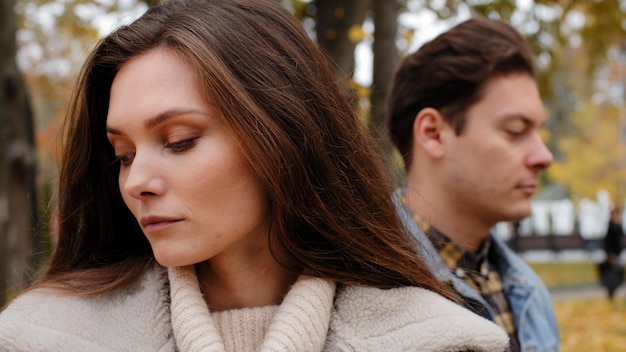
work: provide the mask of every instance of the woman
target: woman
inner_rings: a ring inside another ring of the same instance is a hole
[[[507,337],[498,328],[441,296],[452,297],[414,253],[414,244],[402,228],[391,200],[391,186],[372,143],[337,86],[324,58],[295,19],[273,0],[173,0],[150,10],[142,18],[104,38],[90,56],[83,68],[68,116],[58,195],[58,243],[42,283],[18,297],[0,316],[0,346],[23,351],[301,351],[458,350],[501,351]]]

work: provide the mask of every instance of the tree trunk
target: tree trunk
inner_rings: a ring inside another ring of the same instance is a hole
[[[375,28],[373,48],[373,68],[372,87],[370,99],[371,109],[370,128],[378,140],[383,150],[384,154],[388,157],[391,170],[395,177],[398,172],[398,167],[393,159],[393,147],[387,132],[387,128],[385,122],[385,101],[398,61],[398,52],[396,46],[396,37],[398,29],[397,19],[399,14],[400,4],[398,0],[374,0],[373,6],[374,12],[374,22]]]
[[[16,18],[14,10],[15,0],[5,0],[0,3],[0,47],[0,117],[0,306],[32,281],[34,271],[38,268],[40,253],[40,240],[37,229],[37,204],[35,180],[36,153],[34,147],[34,132],[33,119],[24,82],[19,72],[16,61]]]
[[[318,44],[328,53],[334,64],[340,78],[351,78],[354,70],[354,53],[357,41],[350,39],[350,29],[354,26],[361,27],[368,11],[371,7],[371,0],[316,0],[314,4],[317,10],[316,21],[316,31]]]
[[[150,7],[154,7],[158,5],[163,1],[160,0],[144,0],[145,3]]]
[[[7,265],[8,249],[7,251],[6,235],[8,231],[9,212],[8,197],[8,169],[7,165],[8,133],[8,127],[6,108],[6,99],[4,91],[4,85],[0,83],[0,307],[6,300],[6,293],[8,286],[7,273],[8,275]],[[0,47],[7,48],[0,51],[0,67],[5,67],[7,52],[11,52],[11,47],[7,45],[7,40],[11,35],[9,29],[7,28],[12,16],[13,11],[9,1],[2,1],[0,4]]]

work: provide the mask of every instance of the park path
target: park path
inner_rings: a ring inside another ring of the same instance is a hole
[[[557,252],[542,250],[533,250],[521,254],[522,258],[529,262],[543,262],[566,261],[586,261],[599,262],[604,259],[604,253],[600,250],[586,251],[588,250],[568,250]],[[569,299],[590,299],[607,297],[606,289],[599,284],[586,284],[568,287],[562,287],[550,289],[551,298],[555,301]],[[626,298],[626,282],[616,290],[615,297]],[[626,257],[622,259],[626,262]]]
[[[555,288],[549,290],[553,301],[556,301],[570,299],[590,299],[608,297],[605,288],[599,285],[593,284],[588,284],[579,286]],[[626,298],[626,286],[622,285],[616,290],[615,297]]]

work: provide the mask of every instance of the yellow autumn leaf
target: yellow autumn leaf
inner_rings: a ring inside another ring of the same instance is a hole
[[[367,37],[367,33],[363,30],[362,26],[358,25],[353,25],[349,28],[348,33],[348,37],[350,41],[355,43],[359,42],[363,40]]]

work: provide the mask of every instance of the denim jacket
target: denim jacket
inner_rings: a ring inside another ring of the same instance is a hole
[[[528,265],[501,240],[491,234],[495,252],[500,256],[502,265],[500,271],[503,282],[503,288],[513,314],[522,352],[559,352],[559,333],[550,295],[544,284]],[[473,311],[480,311],[482,316],[493,321],[493,313],[483,298],[464,281],[458,278],[451,273],[428,238],[417,224],[412,220],[412,216],[405,210],[399,196],[405,190],[397,190],[395,200],[400,215],[405,225],[421,244],[420,252],[423,251],[424,259],[436,276],[440,281],[450,283],[456,292],[473,307]]]

